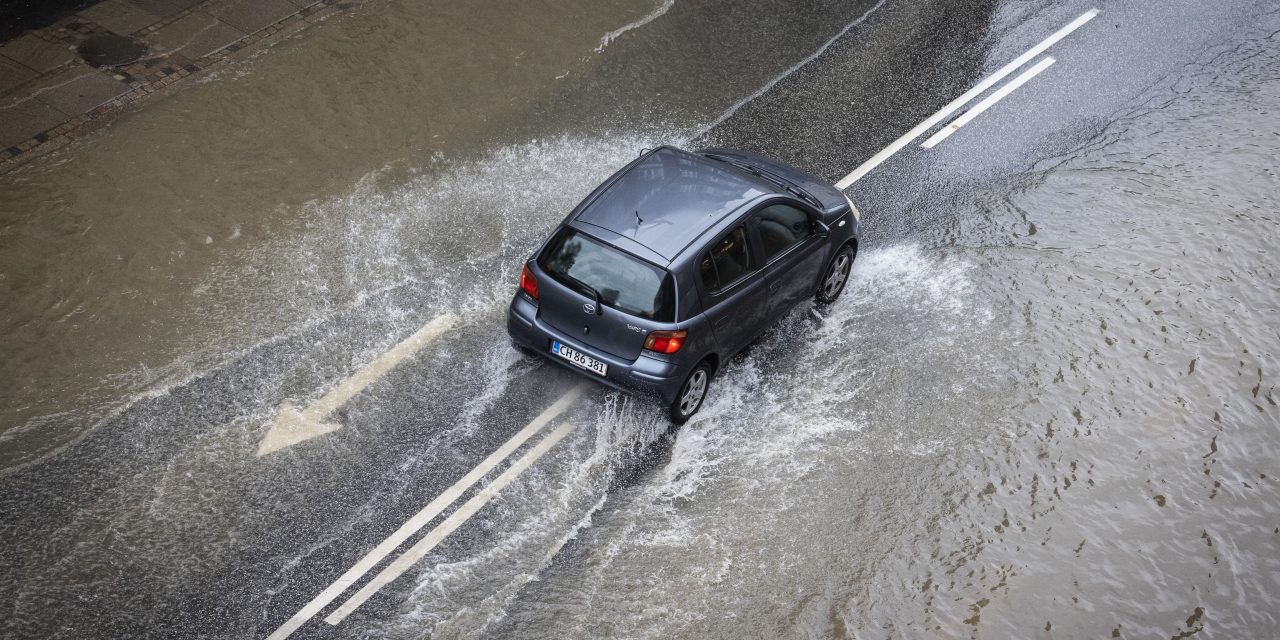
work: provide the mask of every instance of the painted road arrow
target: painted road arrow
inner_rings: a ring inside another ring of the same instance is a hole
[[[299,409],[291,402],[287,401],[282,404],[270,429],[260,444],[256,455],[260,457],[339,429],[341,424],[325,421],[328,416],[381,377],[458,323],[459,317],[450,313],[436,318],[346,379],[305,409]]]

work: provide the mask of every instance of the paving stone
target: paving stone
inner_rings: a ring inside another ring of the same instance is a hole
[[[202,12],[194,12],[146,36],[148,40],[155,44],[155,50],[164,53],[177,53],[193,60],[201,58],[243,38],[245,34],[207,14]]]
[[[317,24],[342,11],[342,9],[336,6],[330,5],[319,8],[305,18],[310,23]]]
[[[288,37],[302,30],[311,25],[300,15],[286,20],[279,26],[279,30],[272,36],[278,41]]]
[[[288,0],[214,0],[203,7],[205,11],[245,33],[252,33],[282,20],[297,12],[299,8]]]
[[[201,0],[124,0],[129,4],[131,4],[148,13],[164,18],[168,18],[193,7],[200,4]]]
[[[305,8],[314,5],[321,0],[290,0],[290,2],[299,8]]]
[[[0,109],[0,149],[5,149],[19,144],[40,133],[58,125],[69,119],[68,115],[46,104],[33,100],[27,100],[12,106]]]
[[[77,14],[84,19],[99,25],[108,30],[121,35],[129,35],[159,21],[161,17],[122,0],[107,0],[81,11]]]
[[[35,99],[70,115],[79,115],[131,90],[130,86],[116,79],[112,75],[84,65],[78,65],[69,69],[46,77],[31,85],[35,94]]]
[[[38,76],[39,74],[23,65],[0,55],[0,93],[6,92]]]
[[[55,69],[72,61],[76,58],[76,54],[64,44],[48,42],[39,38],[34,33],[30,33],[13,40],[0,47],[0,54],[12,60],[41,73]]]

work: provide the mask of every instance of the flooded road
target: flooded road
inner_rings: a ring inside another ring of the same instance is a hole
[[[232,356],[384,288],[432,277],[437,267],[520,244],[522,252],[594,182],[610,174],[616,162],[581,162],[582,171],[545,184],[546,173],[503,166],[555,139],[636,151],[641,146],[677,136],[669,122],[703,122],[801,58],[865,8],[827,1],[793,17],[777,8],[743,20],[745,6],[721,15],[704,8],[644,2],[453,4],[387,1],[321,25],[299,40],[284,43],[78,143],[75,149],[0,178],[0,209],[5,215],[0,257],[4,326],[0,380],[0,463],[13,464],[38,458],[82,433],[86,415],[100,420],[121,407],[120,399],[190,379]],[[477,193],[482,183],[454,185],[467,201],[441,206],[434,193],[408,186],[422,175],[450,178],[456,165],[487,158],[489,179],[541,191],[569,190],[513,236],[494,214],[525,215],[506,192]],[[405,207],[483,218],[492,233],[482,246],[456,246],[450,231],[434,229]],[[715,43],[689,38],[687,28],[728,20]],[[764,34],[789,39],[766,59],[747,55]],[[415,237],[428,236],[446,251],[423,251]],[[660,30],[646,22],[676,11]],[[681,60],[717,59],[715,66],[681,64]],[[679,90],[686,81],[704,85],[698,93]]]
[[[1280,518],[1276,460],[1280,450],[1276,326],[1265,319],[1280,310],[1275,241],[1280,84],[1262,79],[1280,67],[1276,38],[1262,30],[1257,38],[1215,49],[1211,60],[1163,80],[1082,147],[978,194],[940,234],[941,244],[892,244],[862,255],[851,297],[813,334],[775,335],[731,372],[706,416],[674,437],[668,453],[641,480],[611,495],[609,505],[508,615],[496,637],[568,637],[1271,637],[1279,630]]]
[[[650,403],[590,385],[508,347],[502,317],[520,262],[588,190],[644,147],[724,145],[763,151],[836,181],[982,79],[1093,6],[1002,2],[693,6],[670,2],[460,8],[418,3],[378,3],[1,179],[5,416],[0,439],[0,593],[10,605],[0,626],[9,637],[294,637],[424,638],[767,637],[1272,637],[1280,634],[1280,440],[1277,239],[1280,235],[1280,13],[1267,3],[1113,2],[1050,51],[1055,65],[931,150],[911,143],[845,190],[864,210],[863,244],[846,295],[821,318],[802,306],[718,376],[702,413],[677,430]],[[417,330],[444,316],[458,320],[326,416],[334,430],[259,456],[284,405],[312,406]],[[347,613],[344,603],[466,506],[430,513],[432,502],[455,491],[476,513]],[[431,516],[311,617],[299,612],[423,512]],[[559,439],[535,457],[541,438],[518,439],[539,421]],[[486,467],[486,456],[517,440],[510,456]],[[341,86],[299,72],[323,67]],[[513,478],[494,498],[480,487]]]

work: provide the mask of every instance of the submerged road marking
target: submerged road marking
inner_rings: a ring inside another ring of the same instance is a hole
[[[282,640],[290,635],[313,617],[372,569],[409,538],[433,520],[446,508],[458,499],[462,494],[554,419],[563,413],[587,389],[588,383],[580,382],[531,421],[528,425],[487,457],[478,465],[428,504],[361,559],[269,636],[267,640]]]
[[[835,184],[841,190],[848,187],[934,126],[938,124],[976,97],[1074,31],[1101,13],[1099,9],[1094,8],[1086,12],[1014,60],[983,80],[872,157]]]
[[[980,102],[957,119],[941,129],[928,139],[921,146],[925,148],[931,148],[971,121],[983,112],[1011,93],[1019,87],[1055,63],[1055,59],[1047,56],[1034,66],[1021,74]]]
[[[856,19],[849,23],[812,53],[773,78],[767,83],[749,95],[739,100],[698,132],[693,138],[701,137],[736,113],[741,108],[769,91],[780,82],[798,70],[806,66],[826,52],[828,48],[842,38],[852,29],[861,24],[882,7],[888,0],[881,0]]]
[[[505,487],[564,438],[575,426],[571,423],[564,423],[549,434],[514,463],[491,483],[485,487],[387,567],[325,619],[328,624],[336,626],[376,592],[399,577],[490,501]]]
[[[325,418],[374,382],[458,323],[459,318],[450,312],[433,320],[343,381],[304,410],[299,410],[290,402],[283,402],[269,431],[260,444],[256,455],[260,457],[341,428],[340,424],[325,422]]]
[[[620,36],[627,32],[644,26],[667,13],[674,4],[675,0],[665,0],[661,5],[645,16],[608,33],[602,37],[599,44],[595,50],[596,53],[601,53],[607,48],[609,44]]]

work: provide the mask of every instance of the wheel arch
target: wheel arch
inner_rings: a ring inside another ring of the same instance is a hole
[[[718,373],[721,362],[720,356],[716,353],[712,352],[705,355],[699,361],[699,363],[706,361],[709,364],[711,376],[714,378]],[[696,368],[697,364],[694,365]]]
[[[855,261],[859,250],[859,245],[858,238],[855,236],[850,238],[845,242],[844,242],[836,252],[837,254],[841,248],[842,249],[847,246],[852,247],[854,255],[854,259]]]

